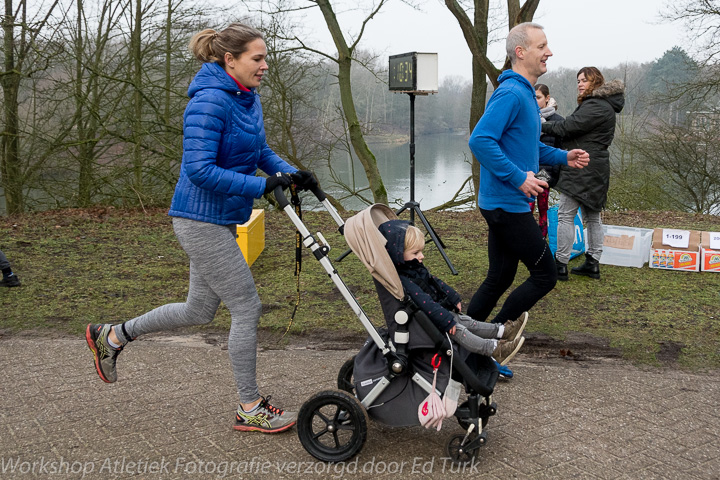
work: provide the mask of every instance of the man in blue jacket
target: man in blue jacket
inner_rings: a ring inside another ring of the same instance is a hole
[[[540,76],[547,72],[546,61],[552,55],[541,26],[530,22],[520,24],[511,29],[506,40],[506,49],[513,68],[502,73],[499,78],[500,84],[490,98],[484,114],[473,131],[469,143],[470,148],[480,165],[479,208],[489,227],[488,247],[489,265],[487,277],[474,295],[468,307],[467,314],[477,320],[486,321],[502,294],[512,285],[520,260],[529,269],[530,277],[509,295],[500,311],[492,321],[500,324],[517,318],[553,289],[557,280],[557,273],[553,256],[530,210],[530,202],[549,185],[535,176],[540,164],[566,164],[571,167],[582,168],[589,163],[589,155],[581,149],[566,151],[547,146],[540,142],[541,126],[540,114],[533,87]]]

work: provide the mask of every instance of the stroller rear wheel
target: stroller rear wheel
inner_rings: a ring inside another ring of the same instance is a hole
[[[326,390],[318,393],[305,402],[301,408],[298,415],[297,428],[299,439],[306,451],[319,460],[327,462],[338,462],[348,460],[360,452],[366,439],[369,420],[365,409],[355,397],[343,391],[333,390]]]
[[[339,371],[337,379],[337,384],[339,389],[348,393],[355,394],[355,389],[353,375],[354,369],[355,355],[344,363]]]

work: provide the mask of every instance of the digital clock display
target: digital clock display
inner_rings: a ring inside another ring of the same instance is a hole
[[[404,91],[412,91],[417,89],[416,71],[417,65],[417,57],[416,52],[408,53],[391,56],[389,58],[389,90]]]

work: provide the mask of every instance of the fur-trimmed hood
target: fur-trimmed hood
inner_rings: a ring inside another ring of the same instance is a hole
[[[621,80],[616,79],[605,83],[593,91],[586,99],[597,98],[601,98],[607,100],[612,106],[614,111],[618,113],[623,110],[625,86]]]

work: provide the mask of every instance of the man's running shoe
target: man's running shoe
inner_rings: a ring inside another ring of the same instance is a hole
[[[521,336],[527,323],[528,317],[528,312],[523,312],[523,314],[515,320],[509,320],[504,323],[504,332],[502,337],[504,340],[508,340],[513,341]]]
[[[273,406],[269,402],[271,396],[263,397],[257,407],[250,412],[245,412],[239,405],[236,415],[235,430],[244,431],[259,431],[265,433],[275,433],[284,431],[292,427],[297,422],[297,414],[293,412],[287,412]]]
[[[116,350],[109,346],[108,341],[108,335],[113,325],[107,324],[88,324],[86,331],[86,339],[88,346],[93,353],[95,366],[98,374],[103,381],[107,383],[113,383],[117,381],[116,364],[116,359],[122,348]]]
[[[493,359],[494,362],[498,370],[499,378],[504,380],[508,380],[514,377],[514,373],[509,367],[500,365],[498,362]]]

